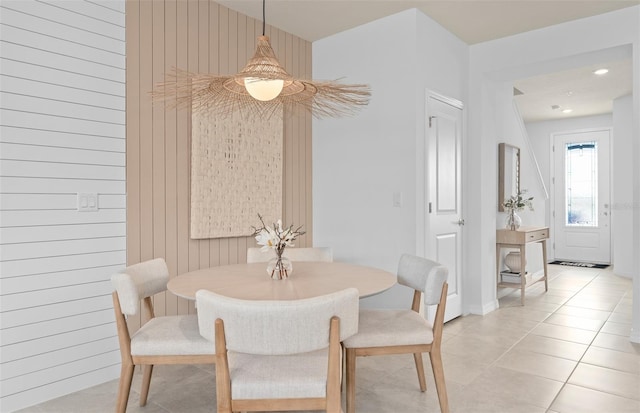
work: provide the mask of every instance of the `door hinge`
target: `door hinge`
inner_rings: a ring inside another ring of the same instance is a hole
[[[555,177],[550,178],[552,179],[552,184],[555,185]]]
[[[556,146],[552,145],[552,152],[555,152],[555,147]]]
[[[555,211],[552,211],[552,215],[555,219]]]
[[[432,204],[430,201],[428,204],[428,212],[431,213],[432,213]]]
[[[432,120],[436,118],[436,116],[429,116],[429,126],[431,129],[432,125]]]

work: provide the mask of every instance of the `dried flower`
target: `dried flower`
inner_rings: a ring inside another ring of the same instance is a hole
[[[294,246],[293,242],[298,236],[306,234],[301,230],[302,226],[300,226],[294,230],[292,224],[288,227],[283,227],[282,220],[279,220],[270,227],[267,227],[262,217],[259,213],[258,216],[262,225],[261,227],[252,227],[254,230],[254,235],[258,245],[262,246],[261,251],[265,252],[273,248],[280,257],[285,248]]]
[[[526,206],[532,211],[534,210],[532,202],[533,197],[525,198],[523,196],[527,191],[525,188],[517,193],[517,195],[512,196],[508,199],[503,202],[504,208],[510,211],[518,211],[523,210]]]

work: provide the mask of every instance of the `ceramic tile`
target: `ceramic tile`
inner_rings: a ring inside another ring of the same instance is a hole
[[[590,309],[605,311],[611,311],[617,306],[617,301],[601,300],[595,300],[589,297],[583,298],[573,298],[567,301],[566,305],[571,306]]]
[[[606,311],[589,309],[580,307],[568,306],[568,305],[562,307],[555,312],[555,314],[559,314],[596,320],[606,321],[610,316],[612,312]]]
[[[467,355],[456,355],[450,354],[443,350],[442,355],[443,362],[445,373],[445,379],[448,383],[453,382],[464,385],[466,385],[470,383],[484,371],[489,365],[472,353],[468,353]],[[428,364],[427,359],[424,363]]]
[[[511,350],[503,357],[496,362],[496,365],[505,368],[512,370],[530,374],[562,382],[566,381],[569,376],[577,364],[577,361],[575,361],[534,352],[519,350]]]
[[[516,341],[512,339],[507,341],[497,340],[490,336],[474,334],[469,333],[456,336],[447,342],[447,346],[443,350],[450,354],[462,356],[465,356],[471,353],[475,354],[478,359],[486,363],[492,363],[508,350]]]
[[[555,313],[543,321],[545,323],[564,326],[593,331],[599,331],[605,321],[599,320],[595,320],[587,318],[570,316],[569,315],[559,314]]]
[[[614,412],[619,413],[632,412],[637,413],[640,409],[640,402],[611,394],[575,385],[567,384],[561,391],[551,407],[554,411],[565,412],[574,412],[593,413]]]
[[[606,348],[634,354],[640,355],[640,344],[630,342],[629,337],[612,334],[604,333],[601,332],[597,335],[592,344],[593,346]]]
[[[640,389],[640,375],[633,374],[583,363],[580,363],[575,370],[567,382],[568,383],[601,391],[623,397],[640,400],[640,392],[637,391]]]
[[[613,312],[608,321],[623,323],[631,323],[632,319],[631,312],[627,313],[623,313]]]
[[[511,401],[516,405],[531,405],[543,408],[548,408],[564,383],[530,374],[524,373],[497,366],[492,366],[470,384],[466,386],[466,390],[477,395],[483,394],[483,397],[492,398],[495,400],[504,400]]]
[[[580,362],[598,366],[635,374],[640,375],[640,354],[634,354],[592,346],[591,346],[585,354]]]
[[[501,302],[501,306],[496,312],[502,317],[518,320],[527,320],[539,322],[542,321],[552,314],[552,312],[543,311],[539,311],[528,306],[521,306],[519,301],[513,306],[505,306],[503,307]]]
[[[531,334],[525,337],[518,343],[514,346],[513,350],[524,350],[562,358],[575,361],[579,361],[583,356],[588,347],[586,344],[581,344],[563,340],[560,340],[548,337]]]
[[[590,344],[596,334],[596,332],[551,324],[541,323],[530,333],[532,334],[564,340],[584,344]]]
[[[599,332],[604,333],[613,334],[628,337],[630,336],[632,325],[631,323],[619,323],[607,321]]]

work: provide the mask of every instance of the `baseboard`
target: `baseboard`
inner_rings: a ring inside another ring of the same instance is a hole
[[[630,336],[630,341],[634,343],[640,343],[640,329],[632,329]]]
[[[482,315],[485,315],[498,309],[499,307],[499,303],[497,299],[494,300],[481,306],[472,306],[468,307],[468,310],[470,314]]]

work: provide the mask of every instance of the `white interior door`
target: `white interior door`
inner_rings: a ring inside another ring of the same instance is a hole
[[[425,191],[427,195],[426,246],[425,256],[439,262],[449,269],[448,285],[448,296],[445,317],[445,322],[462,314],[461,282],[462,250],[462,232],[463,224],[461,208],[462,202],[461,178],[462,122],[462,103],[430,93],[427,98],[427,169],[427,187]]]
[[[558,134],[553,135],[554,180],[553,198],[554,246],[555,259],[602,263],[610,264],[610,152],[609,148],[610,130],[604,129]]]

